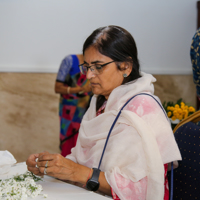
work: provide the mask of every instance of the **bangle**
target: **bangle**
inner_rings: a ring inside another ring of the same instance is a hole
[[[68,85],[67,90],[67,94],[71,93],[70,92],[70,87]]]
[[[85,91],[81,91],[77,94],[83,94],[84,92]]]
[[[85,187],[87,182],[90,178],[92,170],[92,168],[91,168],[87,179],[85,184],[82,186]]]

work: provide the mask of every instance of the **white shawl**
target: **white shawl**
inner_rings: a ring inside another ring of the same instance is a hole
[[[182,159],[173,135],[170,125],[164,113],[155,100],[151,97],[145,95],[145,96],[136,97],[125,107],[113,129],[104,155],[100,169],[105,172],[106,179],[110,185],[121,199],[124,199],[124,195],[117,187],[115,176],[116,173],[133,182],[137,182],[146,177],[148,178],[148,182],[146,200],[162,200],[164,197],[164,168],[163,164]],[[108,99],[104,113],[96,117],[96,105],[97,95],[93,96],[90,106],[82,121],[77,142],[76,147],[72,149],[72,153],[67,157],[73,161],[91,168],[94,167],[98,167],[99,162],[108,132],[116,116],[120,109],[125,103],[129,99],[133,96],[140,93],[147,93],[153,96],[154,90],[153,82],[157,80],[150,74],[141,73],[142,77],[130,83],[118,87],[113,90]],[[152,105],[155,107],[154,111],[144,114],[144,105],[142,101],[147,99],[150,103],[150,108]],[[134,99],[139,98],[141,102],[137,109],[137,112],[130,111],[134,106]]]

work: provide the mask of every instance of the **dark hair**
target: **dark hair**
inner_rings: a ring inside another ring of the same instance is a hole
[[[140,77],[140,67],[138,58],[138,54],[136,44],[133,37],[132,36],[128,31],[118,26],[114,26],[112,25],[110,26],[102,27],[95,30],[86,40],[83,46],[83,56],[84,54],[86,49],[90,47],[90,46],[94,46],[101,54],[111,58],[112,60],[116,61],[117,66],[119,70],[121,70],[120,66],[120,62],[126,62],[131,64],[132,66],[132,70],[129,76],[125,78],[122,84],[132,81]],[[97,101],[97,111],[102,104],[105,100],[104,96],[100,95],[99,94]]]

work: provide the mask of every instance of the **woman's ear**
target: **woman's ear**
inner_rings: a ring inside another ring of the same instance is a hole
[[[121,66],[120,67],[122,71],[124,78],[125,76],[128,77],[129,76],[132,70],[132,66],[130,62],[125,62],[121,63]]]

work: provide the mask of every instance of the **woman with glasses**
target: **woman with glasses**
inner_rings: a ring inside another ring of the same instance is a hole
[[[60,142],[61,156],[65,156],[71,153],[71,148],[73,148],[76,144],[79,129],[82,118],[85,112],[88,107],[90,99],[91,89],[89,82],[84,74],[80,73],[79,64],[83,62],[84,59],[82,54],[75,55],[69,55],[64,58],[61,63],[57,76],[55,84],[55,92],[60,94],[59,110],[60,124]]]
[[[156,80],[152,75],[140,72],[139,64],[136,45],[134,40],[130,33],[121,27],[115,26],[107,26],[95,30],[86,40],[83,46],[84,61],[80,66],[81,72],[86,75],[90,82],[93,94],[90,106],[83,118],[80,129],[76,146],[72,149],[72,153],[65,158],[59,155],[46,153],[34,154],[29,157],[27,161],[28,169],[34,173],[40,175],[47,174],[51,176],[65,180],[69,180],[83,184],[88,190],[97,191],[110,196],[114,199],[155,200],[168,199],[169,195],[167,177],[167,171],[168,163],[182,159],[173,135],[169,122],[160,104],[158,97],[154,96],[154,88],[153,84]],[[124,105],[120,115],[118,113]],[[115,116],[120,116],[117,121]],[[113,131],[110,132],[111,125]],[[112,125],[115,120],[115,125]],[[38,158],[37,162],[34,160]]]

